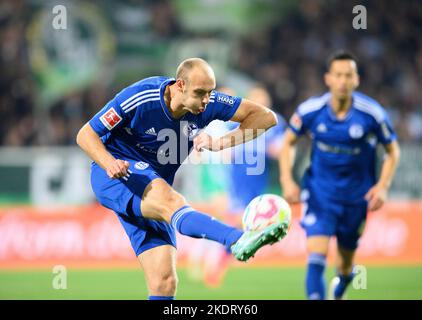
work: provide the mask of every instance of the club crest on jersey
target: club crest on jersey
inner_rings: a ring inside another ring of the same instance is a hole
[[[362,137],[364,133],[363,127],[362,126],[358,124],[353,124],[349,129],[349,133],[350,137],[354,139],[358,139]]]
[[[100,120],[106,128],[110,130],[114,128],[122,119],[122,117],[116,112],[114,108],[111,108],[104,114],[100,117]]]
[[[134,166],[135,168],[139,170],[143,170],[147,168],[149,165],[148,163],[141,161],[137,162]]]
[[[183,132],[185,136],[186,136],[190,139],[194,137],[198,132],[199,129],[198,128],[197,124],[193,122],[188,122],[183,128]]]

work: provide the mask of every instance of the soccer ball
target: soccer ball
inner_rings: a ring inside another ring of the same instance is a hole
[[[246,231],[251,231],[260,230],[274,223],[286,222],[290,228],[291,218],[291,209],[288,203],[282,197],[272,194],[264,194],[255,198],[250,202],[245,210],[242,220],[243,228]]]

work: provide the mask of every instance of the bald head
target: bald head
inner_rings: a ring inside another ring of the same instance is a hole
[[[184,60],[178,67],[176,74],[176,81],[174,85],[177,90],[174,97],[176,100],[180,101],[180,105],[183,110],[196,114],[205,111],[206,107],[209,102],[212,91],[216,88],[216,83],[215,76],[212,68],[205,60],[198,58],[192,58]]]
[[[209,64],[204,60],[200,58],[190,58],[181,62],[177,69],[176,74],[176,79],[182,79],[188,83],[191,78],[192,74],[196,74],[194,75],[208,78],[215,81],[215,76],[213,70]]]

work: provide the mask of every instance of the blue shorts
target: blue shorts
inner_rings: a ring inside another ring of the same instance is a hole
[[[114,179],[109,178],[104,170],[99,166],[93,162],[91,169],[91,185],[97,199],[101,205],[114,211],[117,215],[130,240],[132,246],[136,256],[147,250],[157,246],[170,244],[176,248],[176,237],[174,228],[169,223],[143,218],[140,207],[142,197],[145,189],[151,181],[157,178],[161,178],[151,167],[148,163],[127,160],[130,164],[129,169],[131,172],[129,177]]]
[[[338,203],[320,197],[305,190],[302,192],[303,210],[303,215],[300,224],[305,229],[307,237],[319,235],[334,236],[337,238],[337,242],[340,247],[349,250],[355,250],[358,246],[359,239],[362,235],[366,220],[367,212],[367,201],[355,204],[346,204]]]

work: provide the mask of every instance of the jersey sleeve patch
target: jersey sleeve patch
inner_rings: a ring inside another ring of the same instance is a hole
[[[300,131],[302,127],[302,120],[298,114],[296,113],[294,113],[290,120],[290,124],[292,127],[298,131]]]
[[[107,129],[112,130],[117,124],[121,122],[122,118],[115,110],[112,106],[105,114],[103,114],[100,118],[100,120]]]
[[[230,96],[220,93],[217,96],[217,102],[227,105],[231,107],[235,104],[236,100],[234,97]]]
[[[385,141],[387,141],[391,140],[391,135],[390,131],[386,122],[383,122],[381,125],[381,131],[383,135]]]

